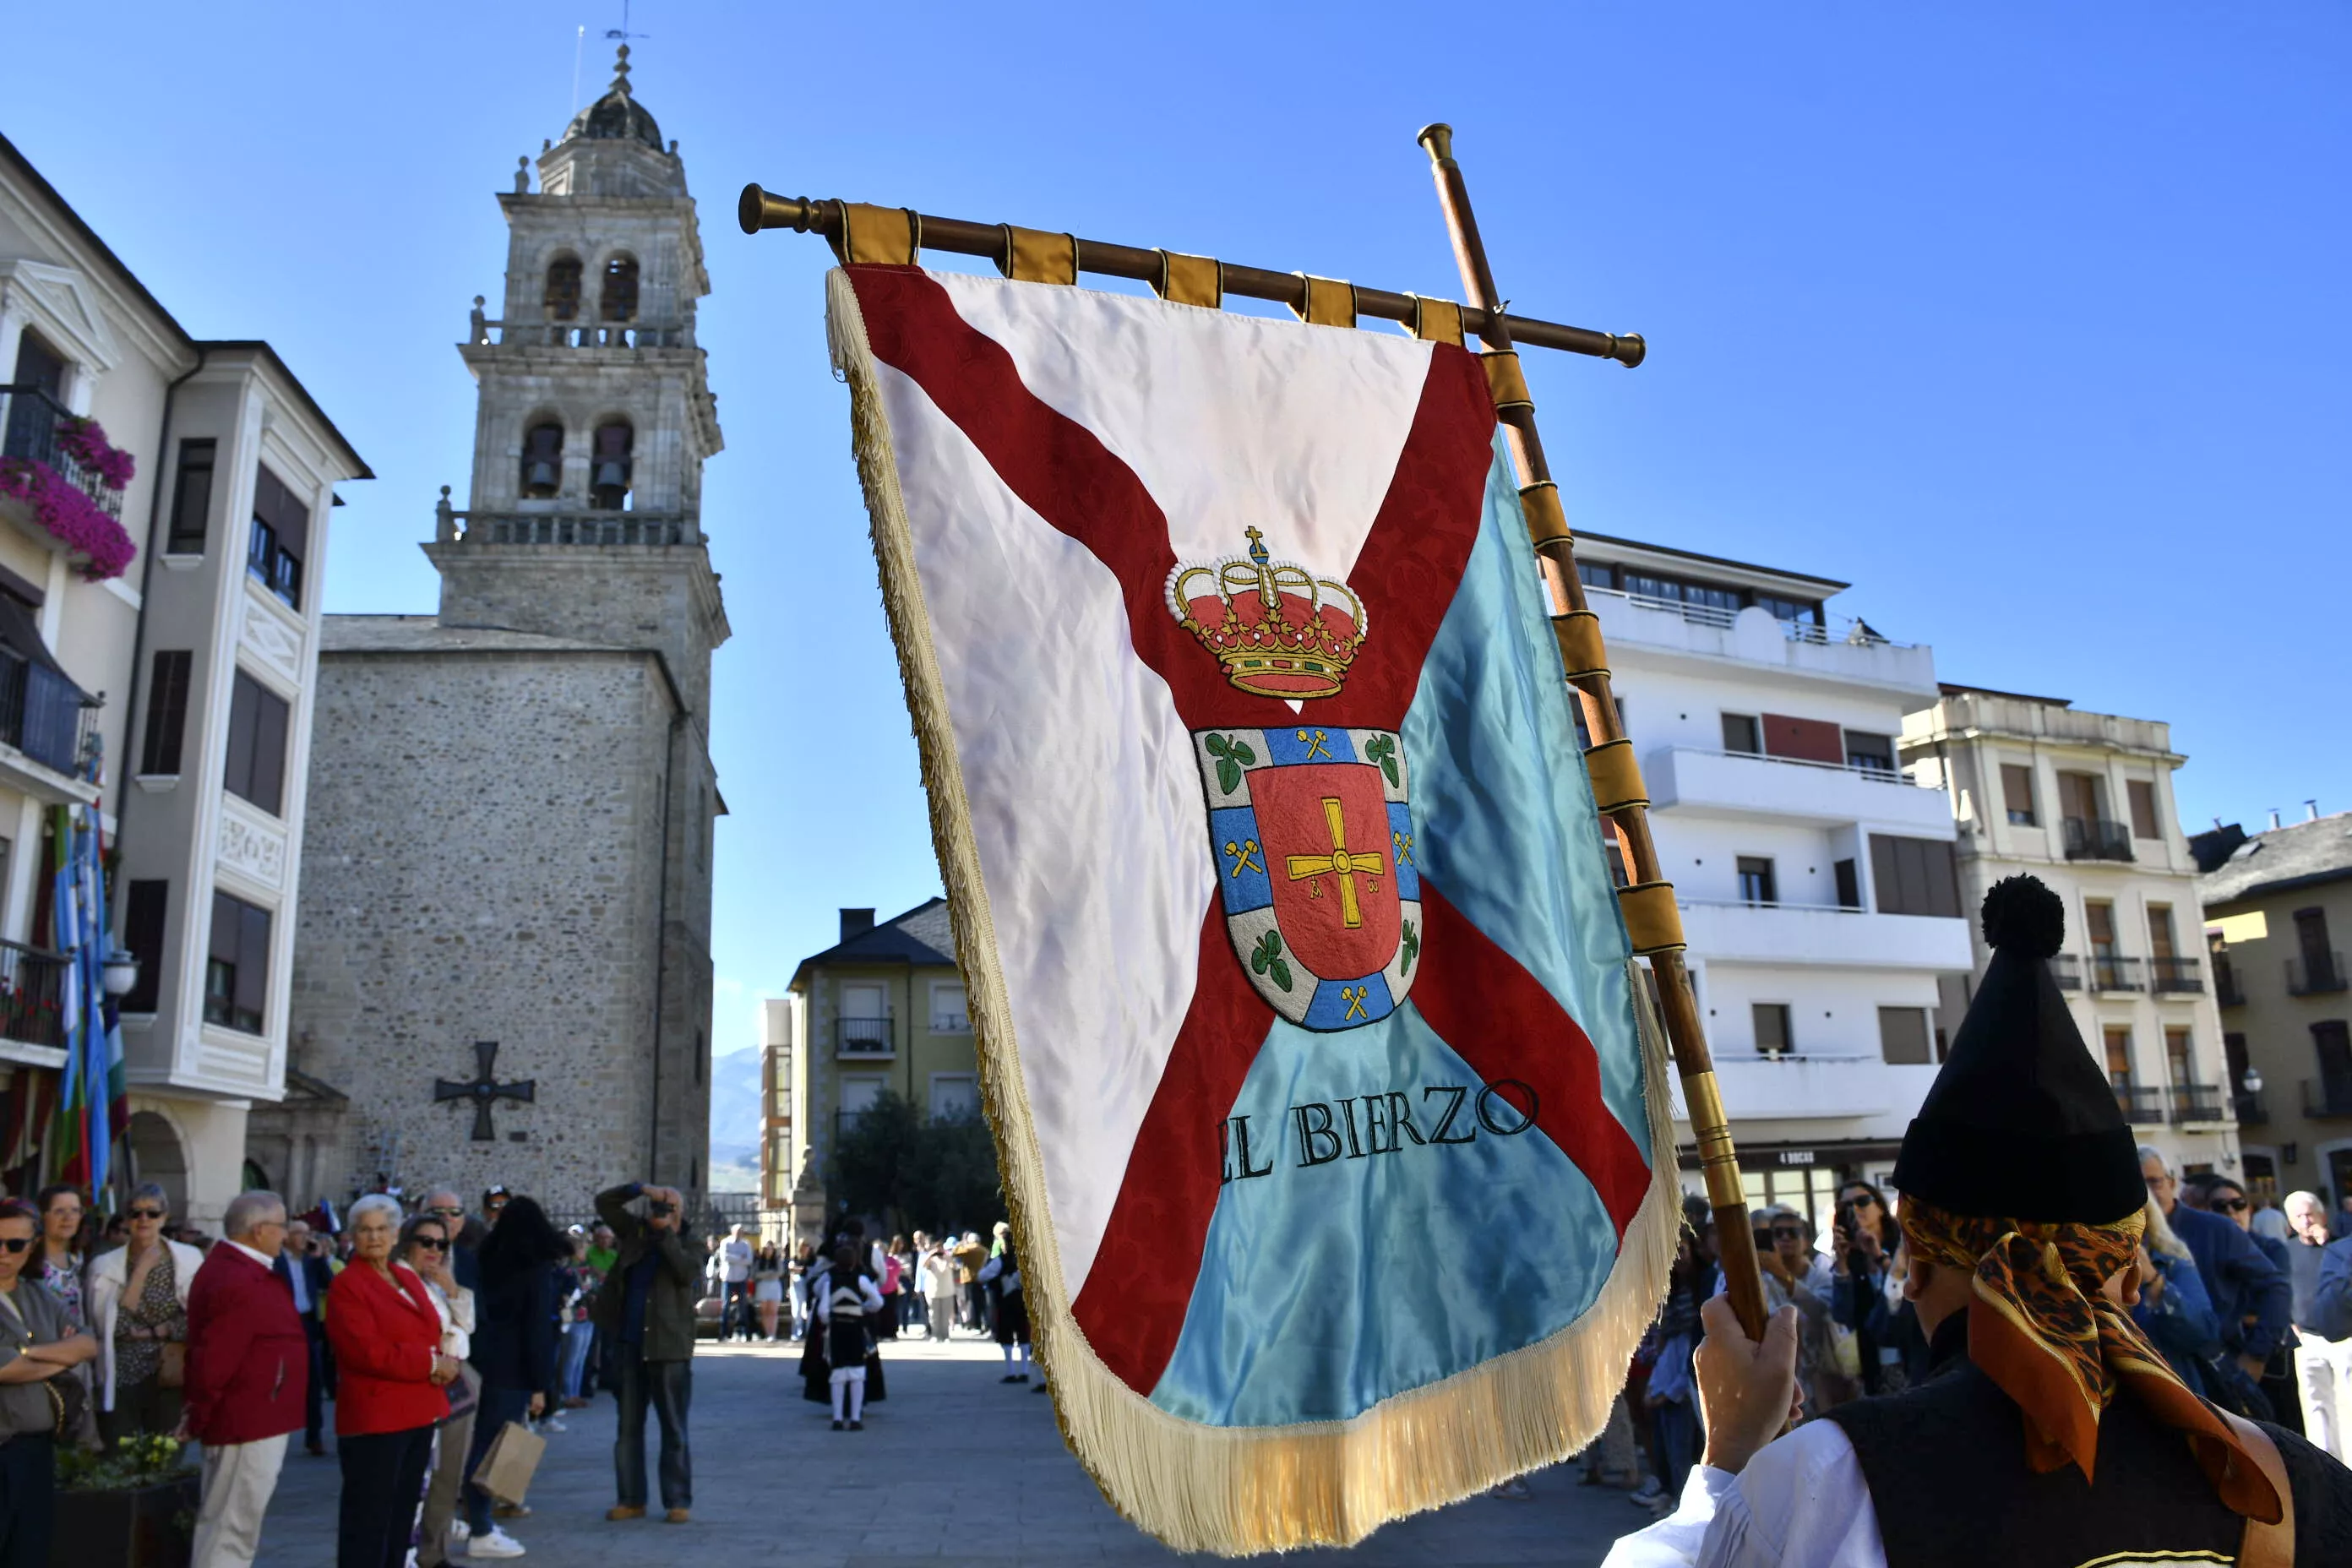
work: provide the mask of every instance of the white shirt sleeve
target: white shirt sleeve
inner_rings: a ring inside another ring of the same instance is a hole
[[[1835,1422],[1814,1421],[1765,1447],[1738,1476],[1701,1466],[1693,1468],[1676,1511],[1646,1530],[1616,1542],[1603,1568],[1887,1568],[1871,1498],[1850,1442]]]

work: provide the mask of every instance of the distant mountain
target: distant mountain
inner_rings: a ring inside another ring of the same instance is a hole
[[[761,1123],[761,1058],[756,1047],[715,1058],[711,1064],[711,1092],[709,1120],[710,1155],[712,1165],[757,1165]]]

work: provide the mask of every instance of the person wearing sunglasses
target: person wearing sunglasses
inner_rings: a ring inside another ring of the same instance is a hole
[[[463,1214],[446,1219],[430,1207],[404,1223],[397,1252],[403,1262],[422,1279],[443,1323],[441,1350],[458,1363],[458,1376],[449,1388],[452,1412],[436,1434],[436,1454],[425,1500],[416,1547],[417,1568],[439,1568],[447,1563],[451,1542],[465,1540],[465,1526],[457,1518],[459,1488],[478,1410],[479,1380],[466,1363],[471,1353],[471,1336],[477,1322],[475,1292],[457,1281],[451,1268],[452,1237],[461,1226]]]
[[[2221,1326],[2224,1345],[2251,1386],[2258,1384],[2273,1353],[2285,1341],[2292,1307],[2292,1289],[2286,1270],[2274,1264],[2243,1226],[2244,1217],[2193,1206],[2183,1198],[2181,1184],[2166,1154],[2151,1145],[2137,1148],[2144,1184],[2178,1237],[2190,1249]],[[2242,1189],[2225,1180],[2218,1190],[2242,1203]]]
[[[1763,1272],[1768,1310],[1792,1304],[1801,1315],[1800,1381],[1808,1417],[1854,1395],[1851,1382],[1837,1374],[1829,1337],[1836,1293],[1834,1271],[1830,1260],[1813,1248],[1813,1230],[1804,1216],[1790,1205],[1775,1204],[1758,1213],[1759,1260]]]
[[[0,1199],[0,1564],[40,1566],[48,1563],[56,1491],[55,1461],[58,1418],[66,1402],[43,1385],[90,1360],[98,1352],[94,1338],[68,1323],[57,1299],[28,1278],[38,1250],[39,1214],[22,1200]]]
[[[87,1227],[85,1201],[79,1188],[61,1184],[42,1188],[36,1198],[41,1219],[39,1258],[28,1268],[27,1275],[49,1289],[66,1306],[68,1321],[78,1329],[86,1326],[82,1276],[87,1258],[84,1237]]]
[[[148,1183],[133,1190],[127,1207],[128,1240],[124,1247],[98,1256],[89,1267],[87,1309],[100,1348],[96,1369],[97,1418],[100,1439],[110,1447],[121,1437],[142,1434],[170,1434],[180,1427],[183,1415],[188,1299],[204,1258],[196,1248],[167,1237],[170,1203],[162,1186]]]

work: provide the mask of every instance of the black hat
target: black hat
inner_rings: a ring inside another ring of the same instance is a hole
[[[1993,954],[1942,1068],[1907,1131],[1892,1179],[1896,1188],[1957,1215],[2110,1225],[2140,1209],[2147,1199],[2134,1138],[2107,1080],[2086,1047],[2047,963],[2063,942],[2065,907],[2058,896],[2032,876],[2016,876],[1994,884],[1981,904],[1981,929]]]

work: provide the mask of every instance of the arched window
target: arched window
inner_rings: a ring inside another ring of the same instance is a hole
[[[567,256],[553,260],[548,270],[543,302],[544,316],[550,321],[569,321],[578,318],[582,295],[583,265],[578,258]]]
[[[638,304],[638,266],[634,258],[620,255],[607,262],[604,268],[600,303],[601,319],[607,321],[630,321],[636,318]]]
[[[631,487],[633,428],[625,420],[613,420],[596,427],[591,460],[591,505],[601,510],[621,510],[625,507]]]
[[[520,494],[525,499],[546,499],[557,496],[562,487],[563,433],[562,425],[551,421],[533,425],[527,432],[521,458]]]

